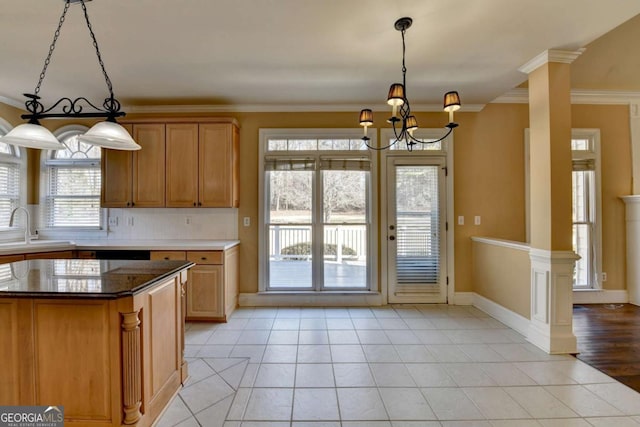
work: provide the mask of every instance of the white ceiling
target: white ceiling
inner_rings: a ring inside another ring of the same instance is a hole
[[[639,0],[209,0],[93,0],[86,4],[116,96],[125,105],[186,104],[276,106],[287,108],[307,106],[353,109],[384,104],[389,84],[401,80],[401,37],[392,26],[397,18],[408,15],[415,21],[407,33],[407,87],[412,106],[441,103],[443,93],[457,88],[465,105],[485,104],[527,79],[516,69],[543,51],[552,48],[576,50],[640,13]],[[0,0],[0,96],[23,103],[22,92],[33,92],[63,6],[64,0]],[[81,12],[81,5],[72,5],[40,93],[49,102],[63,96],[102,100],[107,93]]]

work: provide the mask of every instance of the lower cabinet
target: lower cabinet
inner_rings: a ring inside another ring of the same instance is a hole
[[[238,295],[238,257],[239,251],[238,246],[224,251],[151,251],[151,260],[188,260],[195,263],[194,267],[190,269],[186,289],[186,320],[217,321],[226,321],[237,305]]]

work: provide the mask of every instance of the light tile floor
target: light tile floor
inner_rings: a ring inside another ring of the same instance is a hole
[[[525,427],[640,426],[640,394],[628,388],[571,356],[547,354],[528,343],[522,336],[473,307],[435,305],[413,306],[402,305],[377,308],[239,308],[227,324],[189,323],[186,332],[186,356],[189,362],[190,379],[158,422],[157,427],[359,427],[512,426]]]

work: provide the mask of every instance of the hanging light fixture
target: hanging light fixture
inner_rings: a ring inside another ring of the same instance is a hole
[[[121,104],[114,96],[112,85],[104,65],[95,35],[90,22],[85,3],[92,0],[64,0],[65,5],[36,86],[33,94],[23,94],[27,99],[25,103],[26,110],[30,113],[20,116],[29,122],[17,126],[4,136],[0,138],[0,142],[26,147],[57,150],[65,148],[50,131],[40,125],[40,120],[50,118],[105,118],[105,122],[99,122],[84,134],[77,137],[79,141],[102,147],[123,150],[138,150],[142,148],[134,141],[125,128],[116,122],[116,118],[124,116],[124,112],[120,110]],[[96,106],[84,97],[73,99],[66,97],[61,98],[48,108],[41,103],[39,93],[49,65],[68,10],[71,3],[81,3],[85,19],[109,93],[109,97],[105,99],[101,107]],[[93,109],[85,112],[85,107]]]
[[[408,151],[412,151],[413,147],[418,144],[429,144],[443,141],[459,125],[453,121],[453,113],[461,108],[459,93],[455,91],[447,92],[444,96],[444,111],[449,113],[449,123],[445,126],[447,130],[445,135],[436,140],[423,141],[412,136],[418,128],[417,118],[412,114],[409,102],[407,98],[406,81],[405,50],[405,32],[412,24],[412,18],[404,17],[397,20],[394,25],[395,29],[401,32],[402,38],[402,83],[393,83],[389,90],[387,102],[392,108],[392,116],[387,120],[393,127],[395,140],[387,145],[378,147],[370,145],[370,139],[367,135],[367,128],[373,125],[373,113],[371,109],[361,109],[359,122],[364,128],[364,135],[362,139],[368,148],[376,150],[388,149],[400,141],[404,141]]]

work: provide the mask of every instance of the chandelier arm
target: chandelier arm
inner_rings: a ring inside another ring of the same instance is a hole
[[[94,48],[95,48],[97,58],[107,85],[110,94],[110,98],[114,99],[113,89],[111,81],[106,71],[104,63],[102,59],[98,44],[90,22],[88,14],[84,0],[80,0],[84,15],[90,35],[92,39]]]
[[[369,145],[368,141],[370,141],[370,138],[366,137],[363,137],[362,139],[365,145],[370,149],[374,150],[379,151],[383,150],[388,149],[394,145],[398,142],[398,139],[394,140],[393,142],[386,146],[382,147],[375,147],[371,145]]]
[[[417,143],[426,144],[431,144],[443,141],[446,138],[451,134],[454,128],[455,127],[448,127],[448,131],[445,135],[440,138],[435,140],[425,141],[418,139],[414,137],[409,133],[407,132],[410,141]]]
[[[42,84],[53,53],[63,25],[65,20],[66,14],[70,5],[70,1],[66,0],[65,5],[56,30],[46,58],[44,62],[43,68],[40,74],[38,82],[34,90],[34,95],[38,95]]]
[[[73,99],[66,97],[62,97],[50,107],[46,109],[36,100],[28,101],[34,105],[27,110],[32,113],[20,116],[24,119],[58,118],[71,117],[78,117],[97,118],[101,117],[108,118],[122,117],[126,113],[116,110],[100,108],[84,97],[80,97]],[[82,101],[95,110],[95,112],[83,112],[83,108]],[[60,106],[62,106],[62,113],[50,113]]]

